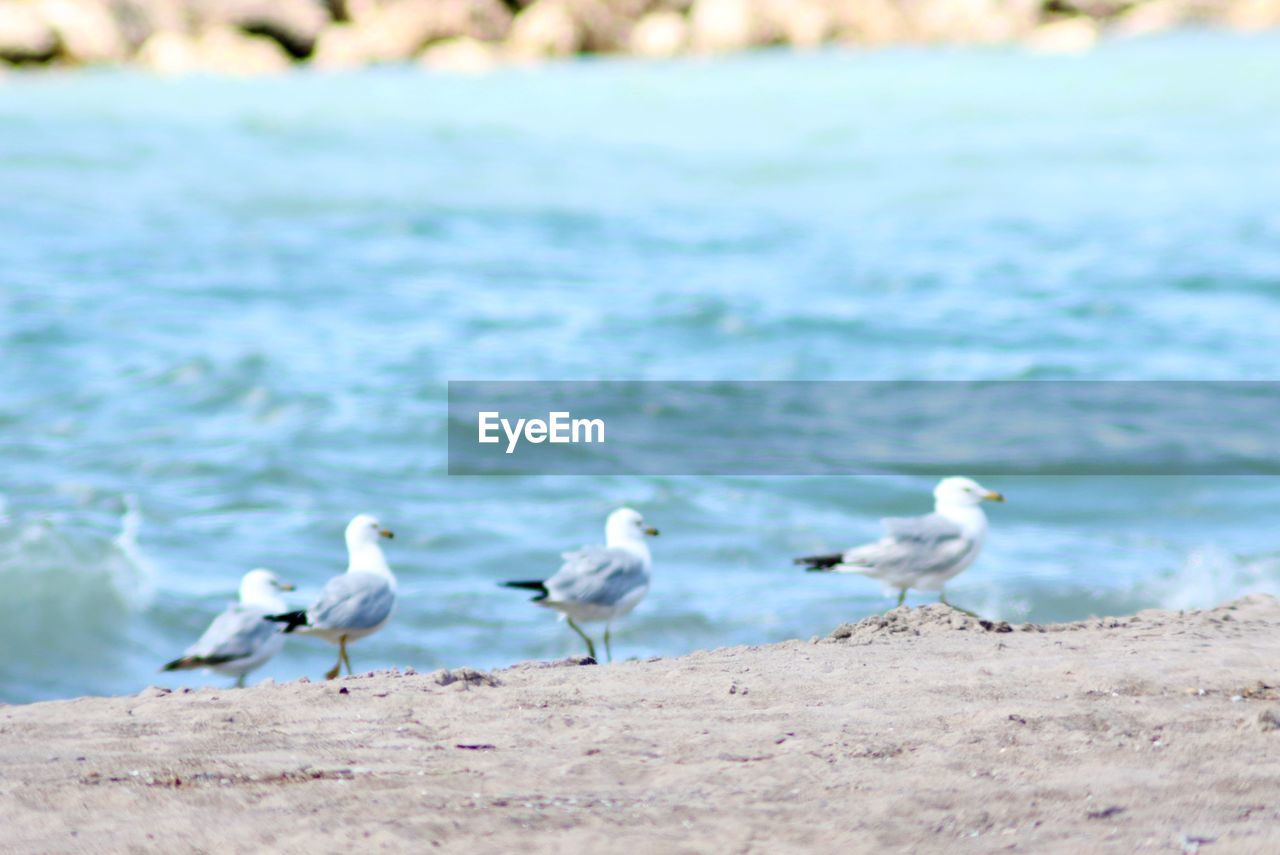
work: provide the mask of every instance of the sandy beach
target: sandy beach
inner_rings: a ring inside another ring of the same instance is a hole
[[[1280,601],[1256,595],[1205,612],[1158,613],[1041,627],[978,623],[940,606],[896,610],[809,640],[599,666],[574,662],[527,663],[494,672],[372,673],[334,681],[176,692],[152,687],[134,696],[41,703],[0,709],[0,813],[8,851],[51,852],[171,849],[176,841],[196,851],[345,851],[355,846],[389,850],[530,851],[1178,851],[1275,852],[1280,846]]]

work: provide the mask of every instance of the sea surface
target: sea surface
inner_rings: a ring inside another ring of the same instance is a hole
[[[386,631],[352,646],[356,668],[490,666],[578,652],[577,637],[498,580],[551,574],[561,551],[600,540],[607,511],[631,503],[660,528],[651,595],[614,633],[618,657],[646,657],[815,635],[892,605],[872,580],[799,573],[789,558],[877,536],[879,517],[928,511],[933,474],[833,477],[448,477],[444,385],[451,379],[637,380],[1278,379],[1280,316],[1280,37],[1193,33],[1104,44],[1088,57],[1039,56],[1016,48],[843,51],[665,62],[590,60],[464,78],[397,68],[259,79],[157,79],[123,71],[7,75],[0,88],[0,701],[16,702],[229,681],[213,674],[158,675],[233,596],[241,573],[262,565],[299,584],[298,606],[345,564],[341,532],[350,515],[371,510],[398,534],[387,550],[401,582],[398,613]],[[1049,477],[1030,474],[988,484],[1006,493],[980,561],[948,588],[952,600],[996,618],[1042,621],[1211,605],[1255,590],[1280,594],[1280,479],[1261,477]],[[316,679],[334,661],[333,647],[300,637],[255,677]]]

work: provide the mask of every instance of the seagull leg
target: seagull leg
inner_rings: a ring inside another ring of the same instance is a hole
[[[566,615],[566,619],[569,626],[583,639],[587,646],[588,654],[592,659],[596,659],[594,644],[590,637],[574,622],[572,618]]]
[[[607,660],[611,663],[612,659],[610,640],[611,623],[607,623],[603,638],[606,649]]]
[[[352,668],[346,648],[346,636],[342,636],[340,643],[340,654],[342,661],[346,663],[347,672],[349,676],[353,674]]]
[[[907,592],[906,588],[900,590],[899,597],[896,606],[901,607],[904,603],[906,598]]]
[[[948,602],[945,596],[945,592],[940,592],[940,603],[947,606],[952,609],[962,613],[968,616],[977,619],[981,617],[974,612]]]
[[[245,688],[246,674],[240,674],[237,679],[235,686],[237,688]]]
[[[334,667],[325,673],[326,680],[333,680],[339,675],[345,651],[345,636],[340,638],[340,648],[338,660]]]

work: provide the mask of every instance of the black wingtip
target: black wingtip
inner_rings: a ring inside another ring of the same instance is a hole
[[[500,586],[512,588],[546,592],[546,587],[544,581],[539,580],[535,581],[506,581],[499,583]]]
[[[220,665],[233,661],[237,657],[231,656],[185,656],[168,663],[161,668],[162,673],[178,670],[187,670]]]
[[[503,587],[535,591],[536,595],[530,601],[537,602],[546,599],[549,593],[544,582],[539,580],[534,581],[507,581],[499,583]]]
[[[307,625],[306,611],[295,611],[276,615],[269,615],[264,618],[266,620],[283,623],[287,624],[282,631],[287,634],[292,632],[298,627]]]
[[[808,572],[825,572],[838,565],[843,561],[843,554],[837,553],[838,554],[820,555],[804,557],[794,559],[794,563],[798,565],[803,565]]]

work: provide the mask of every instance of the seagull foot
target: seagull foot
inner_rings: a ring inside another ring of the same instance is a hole
[[[977,613],[957,605],[950,603],[945,597],[945,595],[940,595],[939,602],[954,610],[977,620],[981,620],[981,617]]]

